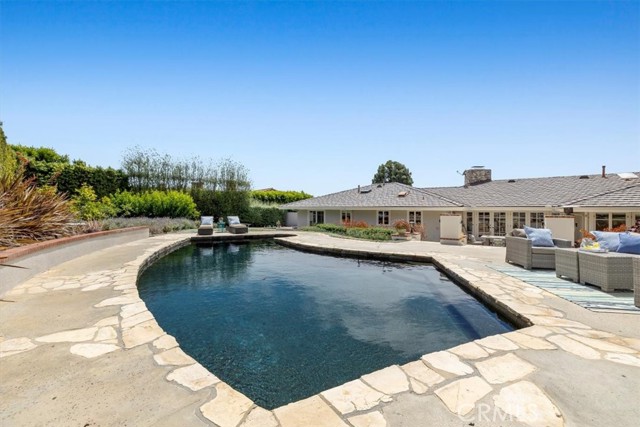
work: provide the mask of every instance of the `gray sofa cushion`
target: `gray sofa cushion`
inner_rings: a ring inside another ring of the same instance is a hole
[[[555,252],[555,247],[532,247],[532,254],[554,254]]]

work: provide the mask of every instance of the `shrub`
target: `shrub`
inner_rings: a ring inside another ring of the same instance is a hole
[[[250,210],[250,203],[249,192],[245,191],[215,191],[211,189],[203,188],[192,188],[190,193],[198,209],[202,214],[217,217],[225,217],[229,215],[238,215],[242,221],[253,223],[255,222],[245,219]]]
[[[109,198],[105,198],[101,201],[98,201],[96,194],[91,186],[84,184],[81,188],[77,190],[71,201],[72,210],[79,219],[86,221],[98,220],[117,215],[116,209]]]
[[[88,185],[92,187],[98,199],[105,197],[120,191],[124,191],[128,190],[128,178],[124,172],[110,168],[92,167],[88,166],[82,162],[74,162],[73,164],[64,166],[54,179],[59,191],[69,194],[73,194],[77,191],[84,185]]]
[[[101,221],[101,226],[102,230],[108,230],[132,227],[143,226],[148,227],[151,234],[155,235],[189,229],[194,229],[198,227],[194,220],[186,218],[158,218],[136,217],[134,218],[111,218]]]
[[[393,227],[398,231],[396,232],[410,232],[411,230],[411,225],[405,220],[399,219],[401,220],[397,220],[393,223]]]
[[[317,225],[301,228],[302,231],[325,232],[361,239],[379,241],[390,240],[394,230],[380,227],[370,227],[366,228],[362,227],[345,227],[341,225],[329,224],[315,224]]]
[[[70,223],[74,217],[67,200],[61,195],[57,194],[53,188],[40,189],[36,187],[34,179],[23,180],[21,173],[15,174],[1,174],[0,179],[0,246],[10,247],[32,242],[53,239],[73,234],[73,229]]]
[[[379,227],[372,227],[370,228],[349,228],[345,231],[347,236],[356,238],[379,241],[390,240],[393,233],[392,229],[388,229]]]
[[[326,224],[316,224],[316,227],[321,230],[328,232],[337,234],[346,235],[346,230],[348,230],[344,227],[345,226],[328,223],[324,223]]]
[[[367,228],[370,226],[364,221],[343,221],[342,225],[347,228]]]
[[[193,200],[190,195],[176,191],[154,191],[138,194],[134,194],[126,191],[124,192],[119,192],[109,198],[116,210],[118,216],[129,217],[163,217],[178,218],[182,217],[195,219],[200,215]]]
[[[18,167],[17,158],[15,153],[13,149],[7,144],[5,135],[2,127],[2,123],[0,121],[0,174],[7,174],[12,175],[16,173]]]
[[[273,207],[250,207],[247,213],[240,218],[242,222],[251,224],[252,226],[259,227],[267,227],[276,226],[279,221],[281,225],[284,221],[285,213],[280,209]]]
[[[128,190],[128,177],[124,172],[110,168],[92,167],[81,161],[77,160],[72,163],[69,162],[68,156],[58,154],[54,149],[42,147],[38,148],[17,145],[12,147],[24,169],[25,178],[35,177],[38,186],[51,185],[57,186],[59,192],[72,195],[84,185],[90,185],[99,199],[116,192]]]
[[[256,190],[251,192],[251,198],[257,200],[261,202],[272,204],[284,204],[306,199],[313,197],[313,196],[302,191],[289,191],[267,190]]]

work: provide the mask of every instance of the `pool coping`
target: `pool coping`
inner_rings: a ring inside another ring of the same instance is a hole
[[[172,235],[156,241],[154,246],[128,263],[109,285],[122,294],[99,302],[94,307],[109,305],[120,307],[119,323],[112,326],[118,330],[118,340],[94,340],[85,346],[115,346],[124,351],[143,345],[150,347],[154,361],[169,359],[168,351],[176,362],[166,379],[182,387],[200,390],[209,388],[215,397],[200,406],[196,419],[222,425],[278,425],[285,427],[296,425],[323,417],[334,425],[358,425],[364,419],[380,420],[382,407],[393,404],[394,398],[407,392],[422,395],[431,390],[455,416],[458,405],[448,397],[452,388],[463,386],[483,390],[497,391],[478,367],[477,359],[484,361],[513,354],[516,349],[530,349],[534,346],[553,347],[575,355],[585,351],[579,346],[585,346],[599,354],[598,359],[616,359],[616,353],[598,348],[617,348],[629,357],[614,362],[630,364],[640,355],[640,340],[614,336],[569,319],[542,303],[543,298],[558,298],[531,285],[494,273],[476,271],[472,268],[460,268],[460,259],[447,253],[426,255],[415,252],[399,252],[396,245],[385,248],[384,259],[424,262],[431,262],[467,289],[524,325],[528,331],[519,330],[474,341],[449,349],[425,355],[420,359],[400,367],[394,365],[314,396],[268,411],[255,405],[247,398],[224,383],[179,349],[179,344],[166,349],[163,343],[172,339],[157,324],[154,317],[137,324],[132,319],[147,311],[132,314],[131,307],[143,303],[137,292],[137,279],[155,260],[193,241],[193,237]],[[278,242],[305,250],[344,256],[380,257],[380,245],[370,249],[355,249],[344,246],[358,246],[359,242],[334,240],[317,243],[313,236],[301,237],[301,232],[294,236],[278,238]],[[20,284],[12,295],[27,294],[42,284],[37,282],[32,286]],[[548,407],[549,399],[539,389],[526,395],[540,400]],[[529,298],[529,308],[512,298],[522,292],[525,300]],[[502,390],[525,382],[526,378],[519,377]],[[32,350],[5,351],[4,357]],[[512,293],[498,292],[501,285],[513,289]],[[535,314],[521,314],[523,307],[532,309]],[[551,403],[553,416],[558,417],[559,409]],[[429,384],[429,377],[435,379],[437,374],[442,380]],[[345,401],[344,392],[351,396]],[[478,359],[477,354],[487,354]]]

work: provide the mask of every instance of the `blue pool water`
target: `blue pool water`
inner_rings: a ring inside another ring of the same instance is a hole
[[[508,331],[512,328],[430,265],[395,263],[324,256],[297,251],[269,241],[241,244],[191,245],[174,252],[156,262],[139,279],[139,293],[162,328],[177,339],[182,349],[220,378],[265,408],[271,409],[312,395],[392,364],[401,364],[418,359],[423,354],[447,348],[482,337]]]

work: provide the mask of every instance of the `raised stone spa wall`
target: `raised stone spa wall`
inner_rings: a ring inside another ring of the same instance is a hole
[[[5,250],[0,253],[2,263],[23,267],[19,268],[0,266],[0,297],[18,284],[30,279],[30,278],[55,266],[91,252],[149,237],[149,230],[146,226],[99,232],[46,241],[22,247]]]

